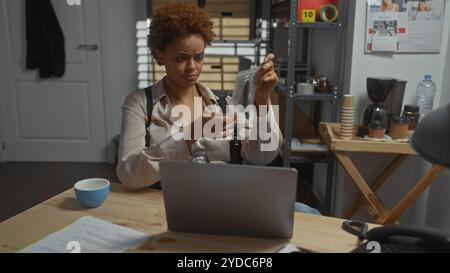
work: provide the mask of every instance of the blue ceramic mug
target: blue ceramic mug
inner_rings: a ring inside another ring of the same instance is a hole
[[[90,178],[92,179],[87,179],[79,181],[74,185],[75,194],[79,202],[86,207],[91,208],[100,207],[106,199],[109,193],[110,187],[110,183],[108,180],[99,178]]]

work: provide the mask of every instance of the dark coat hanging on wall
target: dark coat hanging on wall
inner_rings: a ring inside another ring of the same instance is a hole
[[[64,36],[56,15],[50,0],[26,0],[26,36],[27,46],[26,69],[39,69],[39,78],[62,77],[65,72],[65,47]]]

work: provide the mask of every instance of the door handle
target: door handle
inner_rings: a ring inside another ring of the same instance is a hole
[[[97,48],[99,48],[97,44],[91,44],[93,45],[85,44],[81,44],[75,49],[89,51],[95,51],[99,49]]]

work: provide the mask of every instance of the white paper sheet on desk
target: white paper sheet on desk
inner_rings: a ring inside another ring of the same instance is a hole
[[[289,253],[298,252],[300,251],[295,245],[291,244],[288,244],[284,245],[279,249],[275,252],[278,253]]]
[[[43,239],[19,251],[19,253],[83,253],[120,253],[130,249],[136,248],[149,239],[150,235],[140,232],[89,216],[85,216],[80,218],[72,224],[59,231],[49,235]]]

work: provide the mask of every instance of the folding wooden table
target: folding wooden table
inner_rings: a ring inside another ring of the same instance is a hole
[[[339,123],[321,123],[319,131],[321,135],[329,147],[334,153],[362,195],[358,200],[344,216],[344,218],[350,219],[365,202],[370,213],[378,223],[385,224],[391,224],[395,223],[404,211],[413,203],[444,169],[441,165],[434,165],[428,173],[420,179],[418,183],[402,198],[392,210],[387,209],[375,193],[385,182],[390,175],[395,171],[408,156],[418,155],[409,143],[391,142],[375,142],[365,140],[355,135],[351,140],[344,140],[339,137]],[[370,187],[349,157],[349,152],[398,154],[373,182]]]

